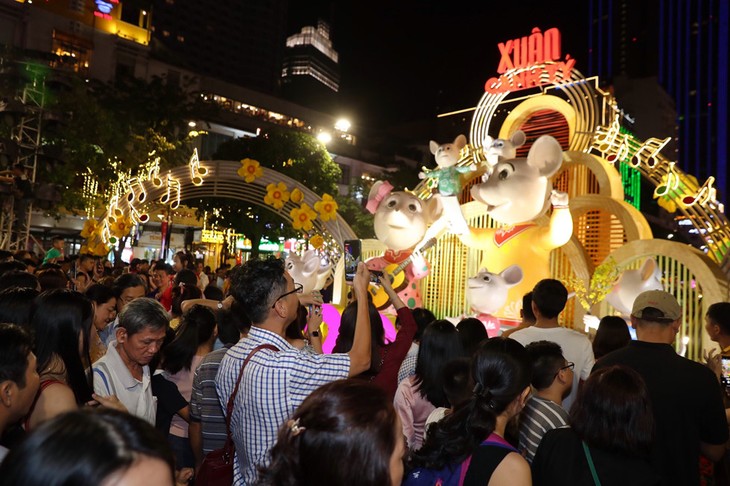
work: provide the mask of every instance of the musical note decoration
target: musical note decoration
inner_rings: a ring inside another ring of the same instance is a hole
[[[201,166],[198,155],[197,148],[195,148],[189,162],[191,182],[196,186],[202,185],[203,181],[203,177],[208,174],[208,169],[202,166]]]
[[[646,140],[641,146],[633,155],[629,163],[632,167],[636,168],[640,166],[642,162],[645,162],[647,166],[651,169],[655,168],[659,161],[658,156],[659,152],[664,148],[671,139],[671,137],[668,137],[662,140],[653,137]]]
[[[714,176],[710,176],[700,188],[699,188],[695,194],[687,194],[681,200],[684,205],[691,206],[696,204],[705,205],[710,202],[716,202],[717,192],[713,185],[715,180]]]
[[[166,191],[159,199],[160,203],[165,204],[169,204],[171,209],[176,209],[179,207],[181,198],[181,186],[178,180],[172,177],[169,172],[166,177]]]
[[[677,174],[674,169],[676,162],[670,162],[667,174],[663,176],[661,184],[656,187],[654,191],[654,198],[664,197],[675,191],[679,188],[679,184],[680,180]]]

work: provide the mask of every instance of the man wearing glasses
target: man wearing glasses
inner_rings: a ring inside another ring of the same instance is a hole
[[[357,375],[370,368],[371,338],[367,292],[369,273],[364,264],[360,263],[353,281],[353,292],[357,299],[357,323],[351,352],[327,355],[303,352],[289,344],[285,338],[285,328],[296,319],[302,287],[285,271],[284,261],[280,259],[247,261],[231,278],[230,293],[251,320],[252,326],[248,335],[231,348],[223,359],[216,377],[216,387],[221,404],[224,410],[233,391],[245,359],[251,355],[243,373],[235,399],[231,423],[231,429],[235,446],[234,485],[250,485],[257,481],[257,468],[268,465],[270,448],[275,444],[279,428],[309,394],[317,388],[332,381]],[[316,307],[309,317],[307,328],[310,337],[315,337],[322,319],[320,310]],[[260,348],[261,345],[272,345],[277,349]]]
[[[535,325],[513,333],[510,337],[525,346],[536,341],[551,341],[559,344],[566,359],[574,364],[574,373],[571,391],[563,400],[563,408],[569,411],[578,391],[579,381],[587,379],[595,362],[591,343],[583,333],[561,326],[558,321],[559,315],[563,310],[567,301],[568,291],[562,283],[554,279],[544,279],[537,283],[533,290],[532,303],[532,309],[536,319]]]
[[[519,448],[524,455],[526,460],[531,463],[539,445],[544,435],[551,430],[568,426],[568,413],[562,406],[563,398],[571,389],[574,375],[573,370],[575,365],[564,358],[561,347],[556,343],[548,341],[536,341],[526,346],[532,365],[532,378],[531,383],[534,392],[526,404],[520,417]]]

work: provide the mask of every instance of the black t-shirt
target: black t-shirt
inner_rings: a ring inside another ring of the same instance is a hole
[[[571,428],[562,428],[548,431],[540,443],[532,464],[533,486],[593,485],[594,483],[582,445],[581,441]],[[590,448],[595,469],[602,486],[652,486],[660,484],[661,478],[647,462],[641,458]]]
[[[596,363],[593,370],[619,364],[626,365],[638,372],[643,378],[649,391],[655,420],[655,436],[651,461],[656,470],[661,474],[666,485],[690,486],[699,485],[699,470],[700,442],[718,445],[728,441],[728,427],[723,405],[720,386],[714,374],[705,366],[677,355],[671,345],[632,341],[629,346],[608,354]]]
[[[155,427],[166,435],[168,434],[173,416],[180,410],[189,404],[180,393],[176,385],[168,380],[161,374],[153,374],[151,381],[152,393],[157,399],[157,410]]]

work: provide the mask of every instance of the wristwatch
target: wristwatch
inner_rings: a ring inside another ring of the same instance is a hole
[[[223,309],[223,303],[222,301],[218,301],[217,306],[218,309]]]

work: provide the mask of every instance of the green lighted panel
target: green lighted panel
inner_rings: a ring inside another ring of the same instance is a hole
[[[628,164],[628,162],[633,154],[630,151],[622,161],[621,159],[619,169],[621,175],[624,193],[624,200],[633,206],[638,210],[640,210],[641,190],[641,175],[639,171]],[[626,134],[633,139],[634,137],[632,133],[623,127],[620,128],[620,133]]]

